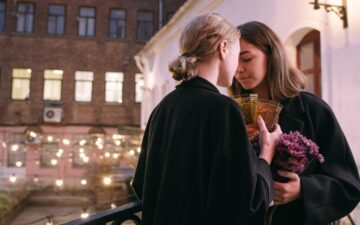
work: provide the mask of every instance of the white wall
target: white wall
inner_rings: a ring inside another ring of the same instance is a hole
[[[173,20],[148,43],[139,55],[142,58],[147,58],[149,62],[153,61],[154,65],[148,66],[148,70],[144,71],[146,88],[142,110],[142,127],[146,126],[146,121],[152,110],[165,95],[162,86],[166,85],[168,91],[174,90],[175,83],[167,69],[168,62],[178,55],[178,38],[185,24],[197,15],[209,11],[214,11],[219,13],[229,20],[235,25],[239,25],[248,21],[257,20],[265,23],[277,32],[282,40],[286,42],[290,55],[294,55],[293,50],[294,33],[302,29],[318,29],[321,35],[322,78],[321,82],[323,99],[332,107],[346,135],[355,157],[356,161],[360,164],[360,111],[360,67],[360,14],[360,0],[347,0],[349,28],[343,29],[342,22],[336,14],[332,12],[328,13],[322,8],[318,10],[314,10],[312,5],[308,4],[309,1],[299,0],[221,0],[210,1],[206,0],[189,0],[179,12],[174,16]]]

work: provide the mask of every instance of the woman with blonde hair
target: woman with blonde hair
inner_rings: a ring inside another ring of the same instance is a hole
[[[275,145],[281,132],[280,126],[272,133],[268,132],[260,116],[258,122],[260,127],[261,149],[259,159],[256,155],[249,142],[239,106],[230,98],[220,93],[215,85],[226,87],[230,86],[238,64],[239,48],[239,33],[233,25],[216,13],[209,13],[197,17],[190,22],[183,31],[180,38],[180,48],[181,54],[168,66],[173,75],[173,78],[182,82],[155,107],[147,123],[133,185],[135,192],[143,204],[142,225],[212,225],[229,224],[233,225],[254,224],[263,224],[268,207],[272,199],[272,178],[269,165],[273,157]]]
[[[232,94],[257,93],[260,98],[274,100],[280,102],[283,106],[279,119],[283,132],[297,131],[313,141],[319,146],[319,150],[326,160],[323,164],[314,159],[300,174],[288,171],[274,171],[274,175],[287,178],[286,182],[275,181],[273,185],[275,191],[274,202],[277,206],[272,217],[272,225],[302,225],[309,224],[320,225],[327,224],[344,216],[356,207],[360,199],[360,183],[358,171],[349,146],[338,122],[331,108],[320,98],[310,93],[303,91],[306,79],[300,71],[290,66],[284,47],[276,33],[263,23],[253,21],[243,24],[238,27],[241,33],[240,43],[241,49],[238,70],[230,89]],[[248,129],[250,138],[254,137],[257,133]]]

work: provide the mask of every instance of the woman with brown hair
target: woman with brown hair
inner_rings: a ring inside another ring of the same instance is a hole
[[[229,224],[233,225],[254,224],[263,224],[268,207],[272,199],[272,178],[269,165],[273,157],[275,145],[281,132],[279,126],[273,134],[268,132],[261,117],[259,116],[260,136],[262,140],[261,151],[259,159],[255,154],[248,139],[239,106],[230,98],[220,93],[216,86],[230,87],[238,65],[239,47],[239,33],[236,28],[218,14],[210,13],[197,17],[188,24],[183,31],[180,38],[180,55],[168,66],[174,78],[182,82],[155,107],[148,121],[143,140],[140,156],[133,183],[133,187],[143,206],[142,219],[142,225],[212,225]]]
[[[240,44],[241,49],[238,69],[230,90],[233,95],[248,93],[257,93],[259,98],[272,100],[280,102],[283,106],[279,119],[279,123],[285,133],[292,131],[298,131],[303,135],[315,142],[319,147],[320,152],[326,160],[322,165],[314,159],[301,174],[285,171],[274,171],[275,175],[287,178],[287,182],[274,182],[273,186],[275,191],[274,204],[278,205],[273,216],[272,225],[297,225],[312,224],[316,225],[327,224],[344,216],[353,210],[359,202],[360,196],[360,184],[358,171],[349,146],[338,122],[330,107],[320,98],[303,90],[305,86],[305,76],[298,70],[292,67],[288,61],[284,47],[276,34],[264,24],[259,22],[248,22],[238,27],[241,33]],[[253,129],[248,129],[248,134],[251,139],[257,135]]]

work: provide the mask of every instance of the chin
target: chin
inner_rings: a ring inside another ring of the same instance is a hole
[[[245,90],[251,90],[255,88],[255,86],[254,85],[244,84],[240,83],[241,87]]]

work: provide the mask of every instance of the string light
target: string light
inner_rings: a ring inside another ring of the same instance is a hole
[[[19,149],[19,145],[15,144],[14,143],[11,147],[11,150],[15,152]]]
[[[68,145],[70,144],[70,140],[68,139],[63,139],[62,143],[63,141],[63,144]]]
[[[113,153],[113,155],[112,155],[114,159],[116,159],[120,156],[119,155],[118,153]]]
[[[63,186],[63,180],[61,179],[56,179],[55,184],[57,184],[55,185],[59,187]]]
[[[89,217],[89,214],[87,208],[83,208],[83,211],[80,216],[82,219],[85,219]]]
[[[56,166],[58,164],[58,160],[56,159],[51,159],[51,165]]]
[[[17,180],[17,178],[15,174],[13,174],[9,177],[9,181],[12,183],[15,183]]]
[[[80,183],[81,183],[81,185],[85,186],[87,184],[87,180],[86,179],[82,179]]]
[[[103,183],[105,186],[109,186],[112,182],[112,179],[109,177],[107,176],[103,178]]]
[[[113,209],[117,207],[115,203],[111,203],[110,207]]]
[[[47,138],[48,142],[52,142],[54,138],[52,137],[54,136],[48,136]]]
[[[86,144],[86,140],[84,139],[83,139],[78,143],[82,146]]]
[[[21,167],[22,166],[22,162],[20,161],[18,161],[14,164],[18,167]]]

